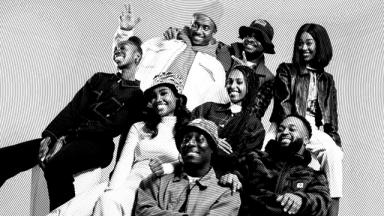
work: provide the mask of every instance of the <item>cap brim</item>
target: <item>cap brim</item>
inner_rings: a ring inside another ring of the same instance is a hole
[[[173,84],[169,83],[160,83],[156,85],[150,87],[144,91],[144,96],[147,101],[149,97],[151,92],[156,88],[160,86],[166,86],[170,88],[176,96],[180,97],[182,100],[182,105],[184,105],[185,106],[187,102],[187,97],[185,95],[178,93],[177,89],[176,88]]]
[[[213,147],[215,151],[217,150],[218,146],[218,137],[216,137],[212,135],[203,128],[196,125],[187,125],[182,129],[182,133],[184,134],[190,131],[198,131],[204,134],[210,141],[214,143],[214,146],[211,146],[210,144],[211,149]]]
[[[245,26],[241,26],[239,29],[239,35],[241,38],[252,33],[257,33],[261,35],[263,40],[262,42],[265,50],[264,53],[275,54],[274,45],[266,33],[262,30],[258,28],[256,28]]]

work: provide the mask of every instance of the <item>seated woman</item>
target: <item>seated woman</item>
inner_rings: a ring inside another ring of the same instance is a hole
[[[274,108],[270,119],[272,126],[266,137],[274,137],[276,133],[274,125],[288,115],[295,114],[305,117],[311,124],[313,132],[310,144],[306,145],[306,148],[311,151],[313,157],[317,159],[320,163],[320,168],[325,171],[329,184],[332,200],[329,215],[337,215],[339,198],[342,196],[342,163],[343,153],[341,149],[341,142],[338,130],[337,95],[335,84],[334,77],[323,69],[329,64],[332,57],[332,46],[327,31],[321,25],[310,23],[302,26],[296,34],[293,53],[292,63],[282,63],[278,68],[276,73],[274,103]],[[264,144],[270,139],[266,138]]]
[[[133,207],[136,191],[141,181],[152,173],[148,163],[152,158],[156,158],[162,163],[170,163],[178,161],[179,153],[176,146],[174,138],[175,130],[185,124],[190,120],[190,112],[185,108],[186,101],[186,97],[180,93],[180,86],[181,80],[171,73],[161,73],[155,77],[152,86],[143,93],[148,104],[144,114],[145,118],[144,122],[135,123],[130,130],[119,160],[112,176],[108,184],[103,184],[89,193],[81,194],[49,214],[50,215],[130,215]]]
[[[221,180],[222,183],[232,185],[233,189],[238,189],[242,186],[234,181],[238,181],[236,176],[230,174],[238,174],[236,166],[237,159],[251,151],[261,149],[265,133],[263,126],[256,114],[252,109],[252,106],[257,93],[258,79],[257,75],[248,66],[237,66],[228,73],[225,86],[230,100],[228,104],[220,104],[212,102],[205,103],[195,108],[192,112],[192,118],[202,118],[213,121],[218,127],[219,137],[219,149],[221,149],[213,160],[212,164]]]

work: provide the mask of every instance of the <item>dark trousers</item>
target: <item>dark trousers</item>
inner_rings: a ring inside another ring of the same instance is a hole
[[[341,198],[332,198],[328,209],[328,213],[327,216],[338,216],[339,208],[339,199]]]
[[[75,196],[73,181],[74,181],[73,175],[79,172],[99,167],[103,168],[109,165],[113,156],[114,144],[111,138],[110,139],[91,137],[93,138],[77,138],[67,143],[63,147],[46,165],[44,172],[47,184],[50,202],[50,211],[61,205]],[[41,139],[37,139],[0,149],[0,173],[3,173],[0,177],[0,186],[7,180],[20,172],[28,170],[38,164],[38,153]]]

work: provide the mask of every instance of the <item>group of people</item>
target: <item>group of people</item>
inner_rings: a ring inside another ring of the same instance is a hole
[[[218,29],[220,3],[216,0],[211,6],[194,13],[191,25],[180,29],[171,27],[162,36],[143,42],[132,34],[140,19],[132,14],[129,4],[120,17],[120,25],[115,35],[113,58],[119,72],[115,74],[99,72],[92,76],[70,102],[44,130],[41,138],[0,149],[1,172],[0,185],[13,176],[38,164],[44,171],[49,193],[51,215],[287,215],[338,215],[339,200],[342,195],[342,153],[338,127],[336,89],[332,75],[324,71],[332,57],[332,46],[326,30],[320,25],[311,23],[303,25],[296,34],[293,52],[292,63],[282,63],[274,76],[264,63],[264,53],[275,54],[273,42],[274,30],[267,20],[258,19],[239,29],[239,37],[243,41],[227,45],[213,38]],[[110,165],[115,147],[112,138],[119,135],[121,140],[118,147],[117,162],[108,182],[100,184],[89,191],[75,196],[73,175],[82,171]],[[270,128],[266,131],[260,121],[273,98],[274,101]]]

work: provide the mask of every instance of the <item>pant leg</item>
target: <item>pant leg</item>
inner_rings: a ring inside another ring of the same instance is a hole
[[[339,198],[332,198],[330,204],[328,211],[327,216],[338,216],[339,208]]]
[[[16,175],[21,172],[25,171],[33,167],[38,164],[38,156],[40,145],[41,139],[36,139],[10,146],[5,147],[0,149],[0,188],[6,180]]]
[[[79,172],[98,167],[106,167],[112,160],[114,148],[114,144],[112,140],[100,139],[94,139],[78,138],[68,143],[48,162],[44,171],[47,182],[48,190],[50,201],[50,211],[61,205],[75,196],[75,191],[73,183],[74,180],[73,175]]]
[[[133,215],[132,213],[136,197],[137,185],[130,185],[126,187],[122,187],[117,190],[113,190],[105,192],[98,200],[95,205],[92,216],[120,216],[124,215],[128,216]]]
[[[313,131],[313,135],[311,139],[311,144],[318,145],[324,150],[314,154],[319,162],[321,166],[321,170],[325,172],[329,185],[330,193],[331,198],[338,198],[342,197],[342,186],[343,176],[342,165],[343,153],[340,147],[336,145],[336,144],[330,136],[325,133],[321,131]]]

